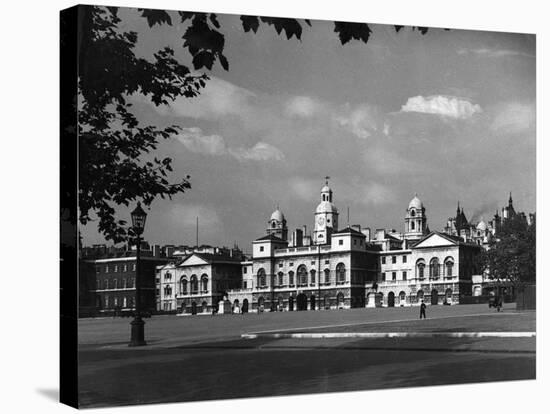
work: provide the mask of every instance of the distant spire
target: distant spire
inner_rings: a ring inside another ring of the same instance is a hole
[[[460,203],[458,200],[457,205],[457,214],[461,213],[460,212]]]
[[[509,200],[509,205],[511,205],[513,201],[512,198],[512,194],[510,191]]]
[[[331,177],[327,175],[326,177],[325,175],[325,181],[326,179],[325,184],[328,185],[328,181],[330,178]]]

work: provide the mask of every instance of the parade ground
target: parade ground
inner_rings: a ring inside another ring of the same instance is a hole
[[[426,320],[419,320],[419,309],[415,307],[266,313],[254,314],[175,316],[156,316],[146,319],[145,329],[147,346],[129,349],[130,318],[105,318],[83,319],[79,321],[79,382],[81,405],[85,407],[287,395],[495,381],[535,379],[535,312],[516,312],[514,304],[507,304],[500,313],[486,305],[428,306]]]

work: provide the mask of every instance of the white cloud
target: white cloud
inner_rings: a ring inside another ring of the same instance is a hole
[[[508,134],[520,133],[528,130],[535,126],[536,118],[536,109],[534,104],[529,104],[516,102],[500,105],[497,110],[496,114],[489,128],[494,132]]]
[[[228,116],[241,116],[251,110],[251,100],[256,96],[253,92],[216,77],[212,76],[206,83],[205,87],[198,96],[193,98],[179,97],[168,105],[153,106],[160,115],[170,115],[200,119],[217,119]]]
[[[508,49],[500,49],[482,48],[472,49],[462,48],[457,50],[458,55],[465,55],[470,54],[492,58],[506,57],[515,56],[521,56],[530,58],[534,58],[535,56],[534,54]]]
[[[410,97],[405,105],[402,106],[401,111],[404,112],[416,112],[421,113],[434,114],[457,119],[464,119],[471,118],[474,114],[483,112],[479,104],[473,104],[467,100],[451,96],[435,95],[433,96],[424,97],[422,96]]]
[[[262,161],[275,160],[280,161],[285,158],[284,154],[277,148],[267,143],[259,142],[251,148],[243,148],[229,149],[229,153],[237,159],[240,160],[249,160]]]
[[[321,105],[318,102],[311,98],[306,96],[297,96],[288,100],[285,104],[285,112],[288,116],[295,117],[304,118],[308,118],[312,116],[321,109]]]
[[[358,137],[364,139],[369,137],[378,130],[379,118],[378,112],[374,107],[364,104],[350,111],[349,105],[345,106],[344,114],[334,116],[334,119],[339,126],[343,127]]]
[[[273,160],[280,161],[285,158],[284,153],[274,146],[264,142],[259,142],[250,148],[241,147],[233,148],[228,147],[223,137],[219,135],[204,135],[200,128],[194,127],[192,128],[184,128],[180,133],[177,138],[188,150],[195,153],[213,156],[230,156],[240,161],[266,161]]]

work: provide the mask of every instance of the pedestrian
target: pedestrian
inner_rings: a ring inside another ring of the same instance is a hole
[[[422,301],[420,307],[420,319],[424,318],[425,320],[426,318],[426,305],[422,299]]]

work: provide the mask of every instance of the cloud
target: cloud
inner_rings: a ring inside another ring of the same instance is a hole
[[[197,97],[191,98],[183,97],[179,97],[167,105],[158,106],[151,104],[160,115],[169,115],[193,118],[198,119],[218,119],[229,116],[242,116],[249,112],[252,108],[253,103],[252,101],[256,96],[253,92],[219,78],[212,76],[206,82],[206,86]]]
[[[515,56],[519,56],[531,58],[535,58],[535,55],[526,52],[513,50],[509,49],[500,49],[482,48],[472,49],[462,48],[457,50],[457,54],[462,55],[472,54],[483,57],[493,58],[508,57]]]
[[[498,133],[509,134],[521,133],[527,131],[535,126],[536,118],[536,109],[534,104],[521,103],[517,102],[510,102],[499,106],[496,111],[494,118],[490,126],[491,131]]]
[[[410,97],[405,105],[402,106],[401,111],[404,112],[415,112],[440,115],[446,117],[458,119],[464,119],[471,118],[474,114],[483,112],[481,108],[478,104],[473,104],[467,100],[451,96],[435,95],[433,96],[424,97],[422,96]]]
[[[367,104],[363,104],[352,110],[347,104],[342,114],[334,116],[334,121],[340,126],[346,129],[357,137],[364,139],[368,138],[373,134],[379,130],[380,117],[376,108]]]
[[[228,147],[224,138],[219,135],[205,135],[201,129],[197,127],[183,128],[177,138],[188,150],[194,153],[212,156],[230,156],[240,161],[267,161],[271,160],[280,161],[285,158],[284,153],[274,146],[264,142],[259,142],[250,148],[240,147],[232,148]]]
[[[275,160],[280,161],[285,158],[284,153],[277,148],[267,143],[259,142],[251,148],[243,148],[229,149],[229,153],[237,159],[240,160],[249,160],[262,161]]]
[[[287,101],[285,104],[285,112],[289,117],[307,118],[311,117],[321,109],[321,104],[312,98],[305,96],[295,96]]]

